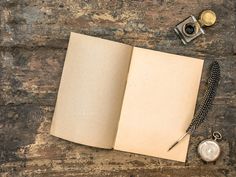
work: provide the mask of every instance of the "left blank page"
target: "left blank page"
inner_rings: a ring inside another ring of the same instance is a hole
[[[94,37],[84,35],[75,33],[71,33],[69,44],[65,61],[55,109],[50,133],[55,136],[74,142],[91,146],[106,148],[113,148],[118,123],[120,114],[129,66],[133,47],[131,46]]]

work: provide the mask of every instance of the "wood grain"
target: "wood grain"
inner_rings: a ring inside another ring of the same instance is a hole
[[[40,1],[32,0],[0,0],[0,137],[0,176],[8,177],[17,176],[127,176],[153,176],[164,177],[168,176],[183,177],[219,177],[223,176],[232,177],[236,176],[236,32],[236,0],[194,0],[190,1],[180,0],[144,0],[136,1],[102,0],[88,0],[84,1],[74,0],[61,1],[45,0]],[[69,35],[71,31],[100,37],[136,46],[177,54],[201,58],[205,60],[198,101],[199,102],[203,94],[207,81],[208,67],[212,60],[218,60],[222,69],[222,77],[213,108],[209,115],[208,121],[204,123],[191,139],[188,156],[186,163],[182,163],[134,154],[98,149],[72,143],[50,136],[49,130],[55,103],[68,42]],[[180,41],[173,31],[173,27],[179,22],[191,14],[196,16],[204,9],[213,9],[217,15],[217,22],[214,27],[206,29],[206,34],[186,46],[182,45]],[[220,143],[223,152],[217,162],[207,164],[200,160],[196,152],[196,147],[200,141],[211,136],[212,130],[219,130],[223,135],[223,139]]]

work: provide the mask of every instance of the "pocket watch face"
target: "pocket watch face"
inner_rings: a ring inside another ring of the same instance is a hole
[[[219,157],[220,153],[220,148],[217,142],[213,140],[205,140],[201,142],[198,147],[198,152],[202,159],[203,160],[207,162],[211,162],[216,160]]]

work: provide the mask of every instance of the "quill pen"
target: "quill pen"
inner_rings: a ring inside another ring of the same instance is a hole
[[[180,137],[168,150],[169,151],[174,147],[188,134],[192,135],[194,132],[201,124],[206,118],[207,114],[211,107],[215,96],[216,95],[216,91],[220,78],[220,67],[218,62],[217,61],[213,61],[210,67],[210,75],[208,79],[208,86],[206,90],[202,100],[200,104],[199,109],[197,110],[191,123],[187,129],[185,134]]]

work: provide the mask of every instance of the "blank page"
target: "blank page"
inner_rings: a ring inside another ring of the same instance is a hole
[[[189,125],[193,117],[201,76],[203,64],[203,60],[159,52],[135,47],[133,51],[126,89],[118,129],[115,145],[115,149],[125,151],[147,155],[185,162],[189,141],[189,135],[183,141],[170,151],[167,152],[169,148],[180,136],[184,134],[186,129]]]
[[[51,134],[58,137],[71,141],[82,144],[104,148],[113,148],[119,118],[122,104],[132,50],[131,46],[98,38],[75,33],[71,33],[69,44],[64,66],[54,114],[51,129]]]

